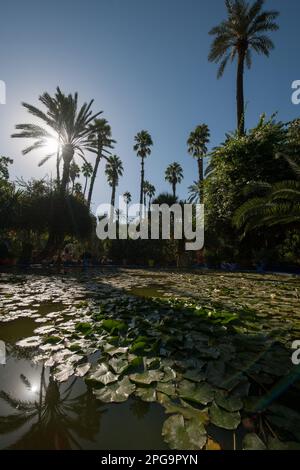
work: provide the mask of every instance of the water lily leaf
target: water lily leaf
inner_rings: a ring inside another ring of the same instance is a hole
[[[128,364],[127,360],[120,358],[116,358],[114,357],[108,361],[109,365],[111,366],[115,373],[120,374],[124,373],[128,368],[129,366],[129,362]]]
[[[201,382],[205,380],[206,376],[207,375],[203,372],[198,370],[192,369],[191,370],[187,370],[183,375],[183,377],[191,381],[196,382]]]
[[[119,331],[123,331],[127,329],[127,325],[123,321],[111,319],[105,319],[107,320],[102,320],[102,328],[109,332],[112,332],[116,330]]]
[[[74,374],[74,370],[73,366],[67,363],[68,364],[62,364],[58,366],[56,371],[53,376],[56,381],[61,382],[67,381],[70,376]]]
[[[201,410],[193,407],[182,400],[181,400],[180,404],[172,402],[167,395],[157,392],[157,399],[160,404],[164,406],[166,414],[178,414],[182,415],[186,419],[193,419],[200,422],[200,423],[204,424],[208,423],[209,419],[207,409]]]
[[[168,382],[173,380],[176,379],[176,372],[170,367],[164,367],[163,369],[164,375],[161,381],[162,382]]]
[[[140,387],[136,389],[135,395],[141,399],[146,402],[155,402],[157,397],[156,396],[156,390],[154,387],[150,386],[151,387]]]
[[[16,345],[17,346],[24,348],[33,348],[40,345],[41,343],[41,337],[39,336],[31,336],[33,337],[26,338],[17,342]]]
[[[292,409],[282,405],[276,404],[272,404],[268,409],[267,420],[272,424],[279,428],[287,431],[294,435],[297,440],[300,440],[300,414],[296,411],[292,410]],[[268,414],[270,410],[271,414]]]
[[[127,377],[122,378],[124,379],[100,389],[93,390],[93,392],[97,399],[98,399],[105,403],[119,403],[127,401],[128,397],[135,391],[135,385],[131,383]]]
[[[270,437],[268,439],[268,450],[300,450],[300,443],[296,442],[283,442],[277,439]]]
[[[210,408],[209,411],[209,415],[212,423],[219,427],[229,430],[233,430],[237,428],[240,424],[241,420],[239,412],[235,412],[231,413],[226,411],[221,408],[214,402]]]
[[[207,439],[205,428],[198,423],[192,420],[185,422],[182,415],[173,415],[166,420],[163,426],[162,433],[163,438],[167,442],[171,449],[182,450],[201,450],[205,446]]]
[[[77,366],[75,373],[75,375],[80,377],[84,377],[90,369],[91,368],[91,364],[89,363],[84,363],[86,364],[81,364]]]
[[[178,392],[179,396],[185,399],[202,405],[206,405],[214,400],[214,390],[209,384],[205,383],[193,383],[187,380],[184,380],[179,383],[179,387]]]
[[[267,448],[264,443],[259,437],[257,434],[253,433],[249,433],[248,435],[247,433],[243,440],[243,450],[267,450]]]
[[[128,351],[128,347],[116,347],[110,344],[106,344],[103,348],[105,352],[111,356],[114,356],[120,354],[124,354]]]
[[[163,377],[163,373],[161,371],[157,370],[151,370],[141,373],[131,374],[129,377],[132,382],[139,384],[149,385],[154,382],[160,381]]]
[[[115,382],[118,380],[118,375],[113,374],[108,368],[106,364],[102,363],[89,375],[88,379],[89,381],[93,381],[101,383],[105,385]]]
[[[169,382],[168,383],[160,382],[157,385],[157,391],[161,392],[167,395],[172,396],[176,395],[176,388],[174,384]]]
[[[219,406],[230,412],[238,411],[242,409],[243,405],[243,401],[239,397],[231,395],[224,391],[219,390],[218,392],[217,390],[215,397],[215,401],[217,404]]]

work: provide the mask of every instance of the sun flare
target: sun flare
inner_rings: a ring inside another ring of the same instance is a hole
[[[58,151],[59,145],[58,139],[54,137],[52,138],[53,137],[46,139],[45,146],[45,151],[47,155],[54,154]]]

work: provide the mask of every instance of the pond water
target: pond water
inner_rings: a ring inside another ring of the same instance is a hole
[[[272,391],[272,365],[265,360],[271,350],[269,344],[262,356],[259,351],[270,337],[264,336],[266,329],[279,330],[287,342],[300,335],[299,280],[291,277],[288,281],[279,276],[263,279],[258,276],[210,274],[151,272],[127,270],[100,270],[80,273],[69,272],[57,273],[0,273],[0,340],[6,343],[6,363],[0,366],[0,449],[158,449],[197,447],[191,424],[200,418],[202,430],[198,436],[199,447],[229,449],[242,447],[246,433],[265,436],[264,425],[255,421],[261,419],[255,410],[255,417],[243,417],[240,388],[255,395]],[[292,406],[286,392],[293,398],[293,412],[298,413],[299,374],[293,370],[293,380],[278,395],[276,403]],[[185,440],[175,444],[165,423],[171,413],[174,428],[184,426]],[[293,416],[298,430],[293,436],[284,424],[283,442],[300,442],[299,414]],[[282,358],[274,349],[275,367],[286,369],[289,354],[281,342]],[[193,299],[200,304],[190,305],[173,303],[147,304],[153,297],[167,302],[171,299]],[[193,317],[188,323],[180,316],[187,308],[193,311]],[[256,305],[260,315],[259,327],[248,319],[256,315]],[[276,419],[272,418],[271,438],[276,439]],[[248,351],[247,357],[237,354],[238,342],[242,342],[242,352]],[[243,337],[245,326],[256,334]],[[285,372],[276,371],[276,382],[280,381]],[[103,364],[107,367],[103,376],[98,373]],[[241,324],[239,309],[234,311],[233,306],[243,308]],[[160,341],[160,349],[153,349],[152,344]],[[289,320],[279,317],[289,312]],[[245,373],[245,361],[251,363]],[[227,328],[232,321],[235,331]],[[222,384],[234,381],[230,387]],[[128,322],[125,333],[123,323]]]

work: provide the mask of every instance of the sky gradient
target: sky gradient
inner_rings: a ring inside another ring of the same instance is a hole
[[[0,106],[0,153],[14,159],[11,176],[29,178],[55,174],[55,162],[47,163],[39,169],[37,165],[43,154],[37,152],[23,156],[21,152],[27,141],[9,138],[16,123],[33,121],[21,105],[22,101],[37,105],[38,96],[45,91],[53,93],[58,84],[65,93],[79,91],[80,103],[95,98],[94,111],[103,110],[103,115],[110,123],[116,144],[115,151],[123,161],[125,172],[118,189],[119,193],[130,190],[136,203],[138,198],[140,175],[140,162],[133,151],[133,136],[143,128],[151,133],[154,143],[153,150],[145,165],[145,178],[154,184],[158,192],[172,189],[164,180],[165,167],[171,162],[178,161],[183,167],[185,177],[178,191],[181,198],[187,198],[187,188],[197,177],[197,164],[187,153],[186,141],[189,133],[197,124],[206,123],[211,130],[211,148],[221,143],[226,132],[234,130],[236,123],[235,86],[236,63],[229,65],[222,79],[216,80],[217,66],[208,62],[207,58],[211,41],[208,31],[225,17],[224,0],[66,0],[43,2],[34,0],[12,1],[0,6],[2,17],[0,51],[1,56],[0,79],[5,81],[7,88],[7,104]],[[253,67],[245,75],[246,126],[251,127],[257,123],[260,114],[277,112],[280,120],[286,121],[300,116],[300,107],[291,103],[291,83],[300,78],[299,57],[299,30],[300,0],[267,0],[266,7],[280,11],[280,31],[271,34],[276,46],[269,59],[253,55]],[[104,175],[104,162],[102,162],[94,191],[93,210],[98,204],[110,201],[110,191]],[[87,158],[93,162],[93,155]]]

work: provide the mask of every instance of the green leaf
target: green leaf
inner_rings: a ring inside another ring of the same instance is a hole
[[[218,390],[216,393],[215,397],[215,401],[217,404],[219,406],[230,412],[238,411],[242,409],[243,405],[243,401],[239,397],[231,395],[224,391]]]
[[[138,387],[136,390],[135,395],[145,402],[155,402],[157,398],[156,395],[156,389],[152,386],[148,386],[150,387]]]
[[[214,390],[209,384],[205,383],[193,383],[187,380],[184,380],[179,383],[179,387],[178,392],[179,396],[187,400],[194,402],[198,404],[205,405],[213,401],[214,397]]]
[[[87,380],[94,382],[98,382],[104,384],[102,385],[106,385],[117,381],[118,379],[118,375],[113,374],[108,368],[106,364],[102,363],[88,376]]]
[[[100,389],[94,389],[93,392],[97,399],[105,403],[118,403],[125,402],[128,398],[135,390],[135,385],[131,383],[129,379],[126,377],[122,379],[122,380],[107,386]]]
[[[239,425],[241,421],[240,415],[239,412],[230,413],[217,406],[218,405],[214,402],[211,406],[209,410],[209,415],[212,423],[217,426],[228,430],[232,430],[236,429]]]
[[[277,439],[270,437],[268,439],[268,450],[300,450],[300,443],[296,442],[283,442]]]
[[[162,433],[163,439],[167,442],[171,449],[182,450],[201,450],[205,446],[207,439],[205,428],[198,422],[192,420],[185,422],[182,415],[175,415],[168,418],[165,422],[163,426]]]
[[[151,383],[160,381],[163,377],[163,373],[161,371],[157,370],[150,370],[142,373],[131,374],[129,377],[132,382],[139,384],[146,385],[150,385]]]
[[[249,433],[248,435],[247,433],[243,440],[243,450],[267,450],[267,448],[264,443],[259,437],[257,434],[253,433]]]

